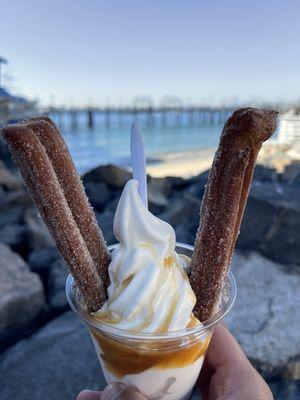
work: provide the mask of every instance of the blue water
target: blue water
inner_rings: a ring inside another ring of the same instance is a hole
[[[96,166],[109,163],[113,163],[119,165],[129,165],[130,155],[130,125],[133,120],[132,116],[124,116],[121,124],[118,115],[111,115],[109,127],[106,125],[103,114],[96,115],[94,129],[91,130],[87,128],[87,118],[86,113],[78,114],[77,126],[75,130],[72,126],[70,116],[67,112],[59,117],[51,116],[60,127],[73,158],[77,168],[81,174]],[[187,124],[186,116],[181,114],[179,122],[178,117],[170,115],[164,126],[157,115],[153,117],[153,126],[149,126],[149,121],[147,115],[140,115],[135,119],[140,125],[145,147],[146,157],[150,160],[156,159],[165,154],[199,150],[210,148],[217,146],[223,124],[219,122],[210,123],[204,122],[194,125]]]

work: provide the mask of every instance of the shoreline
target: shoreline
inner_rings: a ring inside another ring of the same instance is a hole
[[[202,172],[210,168],[212,163],[216,148],[208,148],[210,149],[195,150],[180,152],[157,155],[156,159],[160,160],[156,162],[150,162],[147,166],[147,173],[152,176],[158,178],[169,176],[179,176],[184,178],[188,178],[197,175]]]
[[[216,148],[217,147],[200,150],[193,150],[173,153],[161,154],[157,154],[147,160],[147,173],[152,176],[158,178],[162,178],[168,176],[175,176],[185,178],[189,178],[198,175],[211,167]],[[294,163],[300,163],[300,147],[295,143],[288,143],[270,142],[264,144],[258,156],[257,163],[276,170],[278,173],[282,173],[287,165]],[[130,168],[126,165],[126,169]]]

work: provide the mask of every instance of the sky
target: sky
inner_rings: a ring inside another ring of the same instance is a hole
[[[163,103],[169,95],[179,98],[186,104],[236,104],[263,101],[274,103],[300,101],[300,21],[300,0],[209,0],[205,1],[197,0],[105,0],[0,0],[0,55],[8,59],[9,63],[4,72],[14,77],[13,81],[6,78],[6,84],[17,92],[40,100],[41,104],[49,104],[73,106],[96,105],[130,105],[138,98],[149,96],[156,105]]]

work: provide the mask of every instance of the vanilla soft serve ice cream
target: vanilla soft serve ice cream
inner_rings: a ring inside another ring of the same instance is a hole
[[[139,332],[166,332],[184,329],[191,323],[192,313],[196,300],[185,271],[188,261],[187,257],[180,257],[175,251],[175,232],[170,225],[151,214],[145,207],[139,196],[137,189],[138,181],[130,180],[126,185],[121,196],[114,218],[114,233],[120,245],[113,251],[109,270],[110,284],[108,288],[108,299],[98,314],[118,328]]]
[[[119,244],[114,248],[109,269],[110,284],[108,288],[108,299],[99,311],[93,314],[93,318],[120,330],[117,337],[102,334],[101,329],[90,329],[107,382],[124,382],[133,385],[149,398],[174,400],[186,398],[194,386],[203,362],[210,336],[202,337],[186,336],[176,339],[176,334],[170,341],[168,338],[151,340],[151,335],[162,333],[175,332],[201,323],[191,314],[196,301],[186,271],[189,261],[189,257],[178,255],[175,250],[176,239],[174,229],[167,223],[152,215],[144,205],[138,194],[138,181],[130,180],[126,185],[119,201],[114,220],[114,232]],[[122,331],[137,334],[141,334],[141,338],[127,340],[126,334],[122,340]]]

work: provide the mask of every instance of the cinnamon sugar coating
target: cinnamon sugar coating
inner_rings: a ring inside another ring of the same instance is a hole
[[[98,310],[106,299],[106,288],[102,277],[106,276],[103,271],[100,277],[99,269],[107,269],[109,260],[108,253],[104,239],[96,225],[96,219],[85,195],[84,190],[64,142],[54,124],[46,118],[35,119],[4,127],[2,133],[14,158],[18,165],[28,191],[48,228],[59,250],[66,262],[80,290],[89,310],[94,311]],[[98,254],[101,261],[96,259]],[[100,268],[99,262],[103,262]]]
[[[203,322],[211,318],[217,307],[224,282],[232,257],[246,203],[253,174],[256,159],[263,142],[271,136],[276,128],[277,111],[263,110],[252,108],[244,108],[234,112],[225,124],[209,176],[200,211],[200,222],[195,242],[195,248],[190,267],[190,281],[197,299],[194,313],[199,320]]]

